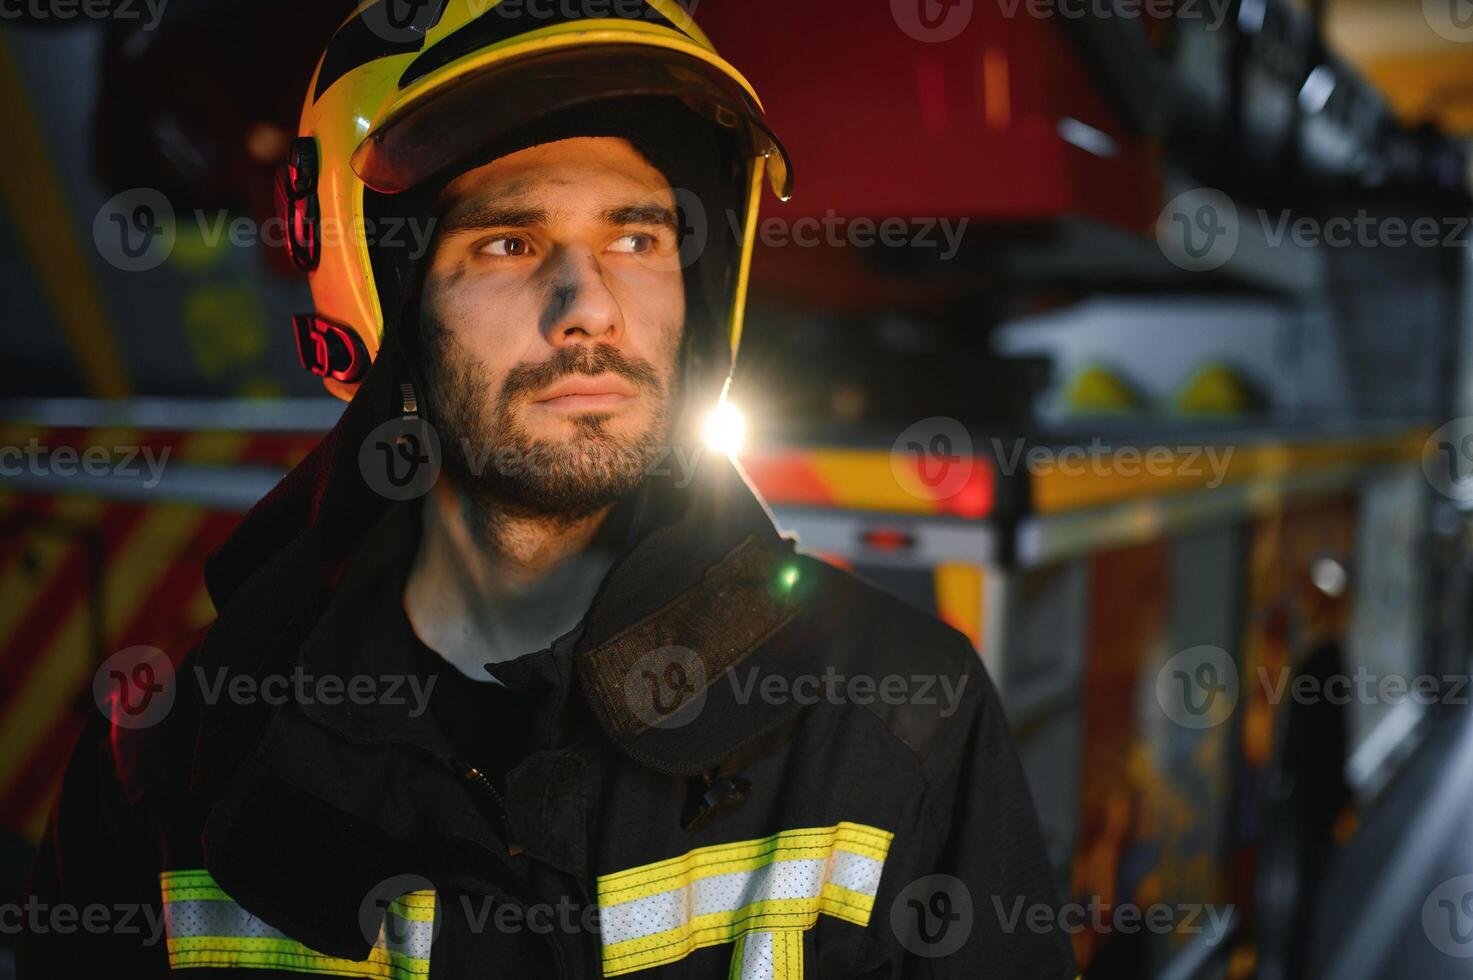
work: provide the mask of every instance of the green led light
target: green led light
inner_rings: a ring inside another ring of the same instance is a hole
[[[788,566],[781,572],[781,581],[784,587],[789,589],[793,588],[798,580],[799,572],[795,566]]]

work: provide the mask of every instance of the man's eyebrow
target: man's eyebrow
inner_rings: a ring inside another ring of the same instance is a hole
[[[452,209],[445,219],[441,234],[459,231],[499,227],[528,227],[548,223],[549,213],[545,208],[491,203],[474,204]]]
[[[681,227],[679,218],[675,209],[653,204],[642,203],[611,208],[604,211],[602,217],[604,223],[612,225],[650,225],[666,227],[678,233]]]

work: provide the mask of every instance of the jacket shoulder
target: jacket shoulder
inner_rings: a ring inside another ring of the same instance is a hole
[[[894,737],[905,743],[923,764],[952,733],[966,730],[997,697],[978,652],[967,635],[925,611],[841,568],[800,552],[800,574],[817,582],[810,594],[808,625],[822,666],[846,680],[860,678],[867,697],[851,699],[880,718]]]

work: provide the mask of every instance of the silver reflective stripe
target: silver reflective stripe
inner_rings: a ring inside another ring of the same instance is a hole
[[[861,854],[841,850],[836,851],[832,859],[828,880],[837,885],[858,893],[874,896],[878,890],[883,868],[882,862]]]
[[[421,980],[429,975],[437,902],[433,891],[411,891],[387,907],[377,939],[366,960],[351,960],[327,955],[303,945],[247,911],[222,890],[206,870],[192,869],[162,872],[160,878],[170,969],[265,969],[297,973],[390,980]]]
[[[817,898],[827,882],[872,897],[877,891],[883,864],[867,856],[845,851],[836,851],[831,859],[810,859],[777,861],[754,870],[702,878],[686,886],[606,908],[600,913],[603,942],[607,945],[664,932],[697,917],[717,913],[732,912],[760,901]]]
[[[803,973],[802,929],[786,929],[749,933],[738,940],[729,976],[730,980],[801,980]]]
[[[740,943],[736,955],[738,966],[736,973],[736,980],[770,980],[773,972],[772,963],[772,944],[773,934],[769,932],[747,934]]]
[[[284,933],[267,924],[232,901],[212,900],[185,900],[165,903],[164,916],[167,937],[174,939],[201,937],[228,937],[244,939],[270,939],[291,941]],[[417,959],[430,959],[433,922],[407,920],[391,910],[380,934],[377,946]]]
[[[231,936],[245,938],[287,938],[284,934],[255,917],[233,902],[213,900],[170,901],[164,905],[164,918],[168,936],[175,938],[205,936]]]

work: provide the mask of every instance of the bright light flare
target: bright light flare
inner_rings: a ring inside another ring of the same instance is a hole
[[[741,411],[729,401],[723,400],[710,414],[706,422],[705,436],[708,446],[734,458],[739,453],[745,435],[746,423]]]

